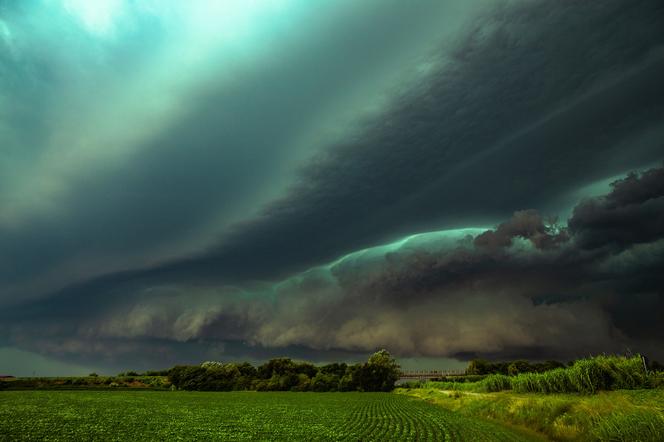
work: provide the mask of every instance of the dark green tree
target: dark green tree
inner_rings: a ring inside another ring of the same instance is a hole
[[[367,363],[363,364],[357,373],[358,383],[361,390],[366,391],[381,391],[385,392],[393,390],[395,382],[399,379],[400,372],[400,368],[396,361],[387,350],[383,349],[373,354],[369,359]]]
[[[508,367],[508,375],[513,376],[517,375],[521,373],[526,373],[534,371],[533,367],[528,361],[522,360],[517,360],[510,363]]]

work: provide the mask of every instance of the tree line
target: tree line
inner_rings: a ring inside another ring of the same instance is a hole
[[[526,360],[520,360],[501,362],[491,362],[481,359],[475,359],[470,361],[466,371],[466,375],[481,375],[498,374],[514,376],[523,373],[541,373],[558,368],[563,368],[567,365],[561,362],[553,360],[532,363]]]
[[[248,362],[240,363],[205,362],[200,365],[177,365],[166,372],[174,388],[184,390],[217,391],[246,390],[267,391],[310,391],[321,392],[344,391],[391,391],[400,374],[399,367],[394,358],[385,350],[381,350],[371,355],[367,362],[354,364],[334,363],[319,366],[306,362],[298,362],[288,358],[274,358],[256,368]]]

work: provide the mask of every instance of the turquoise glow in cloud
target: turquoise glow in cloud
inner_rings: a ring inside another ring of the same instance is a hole
[[[0,2],[0,304],[0,344],[49,356],[73,355],[83,365],[127,351],[142,357],[157,339],[181,358],[210,345],[262,348],[367,351],[384,344],[406,354],[446,355],[531,356],[544,347],[568,354],[620,345],[612,336],[660,336],[657,265],[661,260],[660,171],[625,180],[617,196],[580,202],[582,198],[607,192],[609,179],[662,160],[664,75],[664,13],[659,0],[588,2],[424,0],[190,0],[29,0]],[[573,206],[578,208],[566,231],[549,228],[549,215],[567,220]],[[636,314],[633,295],[653,300]]]
[[[83,26],[90,32],[97,35],[104,35],[112,32],[115,26],[116,22],[124,11],[125,4],[125,0],[98,0],[93,2],[82,0],[64,0],[63,4],[66,11],[78,18]]]
[[[207,1],[55,1],[29,3],[7,9],[1,31],[16,50],[1,57],[2,70],[10,81],[0,85],[0,129],[3,139],[0,166],[0,237],[4,231],[21,251],[33,228],[44,233],[40,244],[70,244],[75,249],[61,255],[48,253],[40,260],[41,276],[21,283],[17,272],[7,277],[12,293],[37,293],[103,272],[155,264],[204,249],[234,223],[251,218],[270,201],[283,196],[296,179],[295,171],[330,144],[358,132],[357,120],[388,105],[394,84],[402,88],[413,79],[414,63],[424,57],[440,36],[458,27],[467,11],[457,3],[428,2],[420,9],[405,8],[399,2],[305,1],[301,0]],[[107,246],[97,236],[97,229],[116,231],[118,237]],[[178,209],[182,203],[196,205],[196,212]],[[449,29],[424,25],[433,22],[449,24]],[[341,31],[346,27],[359,34],[357,38]],[[150,225],[166,230],[158,236]],[[392,29],[386,38],[383,27]]]
[[[389,254],[402,254],[426,252],[439,253],[449,253],[460,247],[472,247],[472,239],[488,229],[487,228],[475,227],[470,228],[452,229],[412,234],[395,241],[351,252],[329,263],[306,270],[279,282],[267,291],[260,291],[261,296],[267,296],[276,301],[281,294],[288,293],[294,286],[298,286],[308,281],[318,281],[336,288],[338,283],[334,275],[338,272],[348,271],[352,272],[354,268],[359,268],[369,276],[373,268],[380,268],[388,262]]]
[[[405,252],[409,250],[419,250],[423,251],[434,250],[448,250],[459,246],[471,239],[475,236],[487,230],[487,227],[470,227],[466,228],[453,229],[419,233],[409,235],[399,240],[390,243],[355,251],[343,256],[329,264],[326,267],[331,270],[338,266],[351,265],[359,261],[369,262],[378,259],[384,258],[386,254],[393,252]]]

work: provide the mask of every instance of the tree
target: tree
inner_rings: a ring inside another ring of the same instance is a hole
[[[263,379],[270,379],[274,374],[281,376],[290,373],[297,373],[296,366],[295,362],[288,358],[275,358],[270,360],[266,363],[258,367],[258,376]]]
[[[362,365],[357,374],[360,389],[364,391],[383,391],[385,392],[393,390],[395,382],[399,379],[400,372],[400,368],[396,361],[387,350],[383,349],[373,354],[369,359],[367,363]]]
[[[217,367],[222,367],[224,364],[222,362],[216,361],[206,361],[201,364],[201,367],[208,369],[214,368]]]
[[[534,371],[540,372],[544,372],[552,370],[558,368],[564,368],[565,366],[566,365],[558,361],[552,360],[548,360],[543,362],[532,364]]]
[[[347,367],[347,363],[334,363],[330,364],[324,365],[319,368],[320,372],[327,374],[333,374],[339,377],[339,378],[343,377],[346,372]]]
[[[315,376],[311,381],[311,390],[318,392],[337,391],[339,387],[340,377],[333,373],[328,373],[321,370]]]
[[[481,359],[475,359],[470,361],[468,366],[466,370],[466,375],[483,375],[488,374],[489,370],[489,365],[488,361]]]
[[[358,375],[360,370],[362,366],[361,364],[348,365],[344,374],[341,378],[339,382],[339,391],[355,391],[360,388],[359,384]]]
[[[510,363],[508,367],[508,373],[511,377],[522,373],[526,373],[534,371],[533,367],[532,367],[528,361],[522,360],[517,360]]]

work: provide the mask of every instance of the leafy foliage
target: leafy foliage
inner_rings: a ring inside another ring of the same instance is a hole
[[[373,354],[366,363],[351,365],[336,363],[317,367],[307,362],[296,362],[289,358],[275,358],[256,368],[247,363],[240,364],[213,362],[206,362],[199,366],[175,366],[169,372],[169,379],[176,388],[186,390],[217,391],[245,390],[250,389],[261,391],[315,391],[319,392],[340,391],[391,391],[399,377],[399,367],[393,357],[384,349]]]
[[[559,368],[566,367],[562,362],[552,360],[541,362],[533,363],[523,360],[518,360],[509,362],[491,362],[481,359],[475,359],[470,361],[466,371],[466,375],[487,375],[491,374],[516,375],[522,373],[536,372],[540,373]]]

